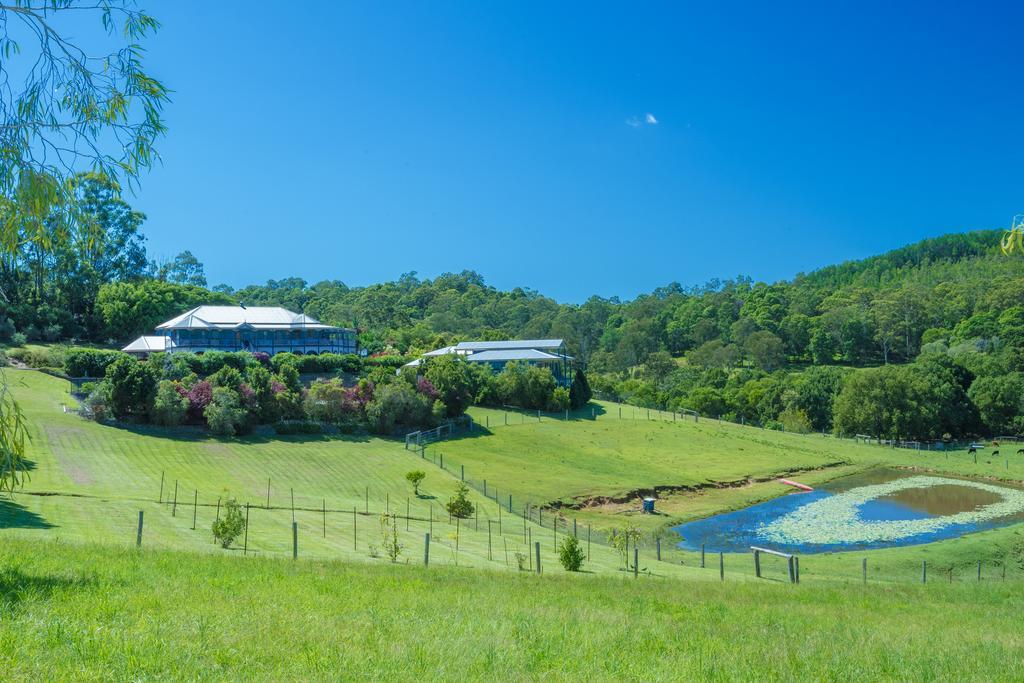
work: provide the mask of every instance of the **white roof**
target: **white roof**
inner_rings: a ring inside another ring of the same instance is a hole
[[[456,345],[456,351],[468,351],[472,352],[504,349],[502,350],[517,349],[557,349],[563,346],[564,342],[562,339],[536,339],[531,340],[487,341],[474,341],[462,342]]]
[[[245,327],[251,327],[259,329],[336,329],[331,326],[325,325],[305,314],[298,314],[280,307],[207,306],[199,306],[157,326],[157,330],[180,329],[231,329]]]
[[[132,353],[143,353],[162,352],[166,350],[168,338],[164,336],[141,336],[121,349],[123,352]]]
[[[562,360],[559,356],[552,355],[535,349],[509,349],[507,350],[490,350],[477,352],[465,357],[468,362],[492,362],[526,360]]]
[[[429,357],[439,356],[451,354],[456,352],[456,346],[448,346],[428,352],[422,355]]]

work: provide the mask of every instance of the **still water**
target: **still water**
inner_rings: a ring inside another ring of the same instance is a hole
[[[683,539],[679,547],[698,551],[703,543],[708,552],[746,552],[751,545],[765,545],[785,551],[807,553],[916,545],[961,536],[968,533],[1024,521],[1024,512],[980,522],[952,524],[939,529],[894,540],[853,543],[816,543],[785,544],[766,540],[761,533],[763,527],[808,504],[859,487],[885,483],[917,475],[902,471],[883,468],[835,480],[811,492],[794,493],[736,511],[722,514],[674,527]],[[909,488],[868,500],[859,506],[857,512],[859,519],[866,521],[917,520],[942,517],[977,510],[1002,499],[997,493],[951,482],[922,488]],[[943,474],[942,479],[956,479]]]

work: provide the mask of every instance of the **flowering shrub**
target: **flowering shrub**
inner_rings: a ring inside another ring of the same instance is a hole
[[[188,414],[190,419],[197,421],[203,421],[205,410],[212,400],[213,396],[213,388],[209,381],[204,380],[194,383],[192,388],[188,391],[187,396],[189,403]]]
[[[439,393],[430,380],[422,376],[417,378],[416,387],[418,392],[432,400],[436,400],[439,396]]]

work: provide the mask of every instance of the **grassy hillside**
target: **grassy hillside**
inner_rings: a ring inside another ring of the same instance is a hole
[[[558,572],[552,508],[547,508],[542,527],[512,515],[474,490],[479,516],[467,523],[451,524],[442,509],[465,465],[466,479],[481,489],[484,478],[506,506],[511,493],[517,513],[526,501],[541,505],[595,497],[601,504],[561,509],[560,537],[575,519],[581,539],[591,536],[589,572],[621,574],[621,557],[602,544],[605,529],[630,522],[652,533],[685,519],[713,514],[788,492],[773,477],[790,473],[811,484],[878,464],[935,469],[962,474],[1024,478],[1024,462],[974,462],[963,453],[944,454],[887,449],[821,437],[786,434],[709,421],[673,423],[667,414],[619,414],[617,405],[599,404],[567,422],[510,413],[507,427],[504,412],[473,409],[476,420],[491,427],[429,447],[424,460],[395,441],[369,437],[311,437],[218,439],[185,430],[127,429],[90,423],[61,410],[61,402],[70,402],[65,382],[36,372],[10,370],[8,375],[31,423],[31,480],[13,500],[0,502],[4,538],[55,539],[133,545],[138,512],[145,513],[144,547],[217,552],[209,533],[218,500],[231,496],[252,504],[247,555],[288,557],[291,553],[291,497],[294,490],[300,557],[373,562],[370,546],[381,546],[380,513],[386,510],[413,517],[397,523],[405,559],[421,563],[425,532],[432,533],[431,563],[516,571],[516,555],[540,540],[544,567]],[[861,555],[870,557],[874,580],[916,581],[924,558],[938,571],[954,570],[955,577],[969,576],[979,559],[991,574],[1023,546],[1017,526],[927,546],[805,558],[803,572],[809,580],[857,579]],[[658,576],[717,580],[717,571],[699,570],[697,555],[673,550],[668,536],[662,546],[664,562],[653,562],[656,549],[649,539],[641,546],[643,568]],[[658,515],[639,515],[639,500],[629,492],[659,487]],[[413,497],[403,474],[414,467],[428,471],[422,498]],[[726,574],[737,579],[752,572],[748,557],[726,558]],[[170,504],[178,484],[177,509]],[[445,470],[433,465],[444,455]],[[1009,579],[1018,578],[1011,560]]]
[[[194,679],[199,680],[475,679],[554,680],[775,680],[1019,680],[1024,674],[1023,592],[1011,584],[844,587],[837,585],[801,585],[663,581],[502,574],[456,569],[232,558],[9,540],[0,546],[0,660],[6,680]]]

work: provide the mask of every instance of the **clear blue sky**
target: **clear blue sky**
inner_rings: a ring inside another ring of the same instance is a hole
[[[498,287],[525,286],[568,302],[594,294],[629,297],[675,280],[689,285],[742,273],[770,281],[846,259],[863,257],[944,232],[1005,226],[1024,206],[1024,54],[1021,5],[959,3],[658,4],[316,2],[185,2],[147,3],[165,26],[149,46],[149,68],[174,90],[161,166],[147,175],[133,203],[146,213],[150,252],[167,258],[187,247],[205,263],[210,282],[240,286],[294,275],[364,285],[416,270],[423,276],[474,268]]]

